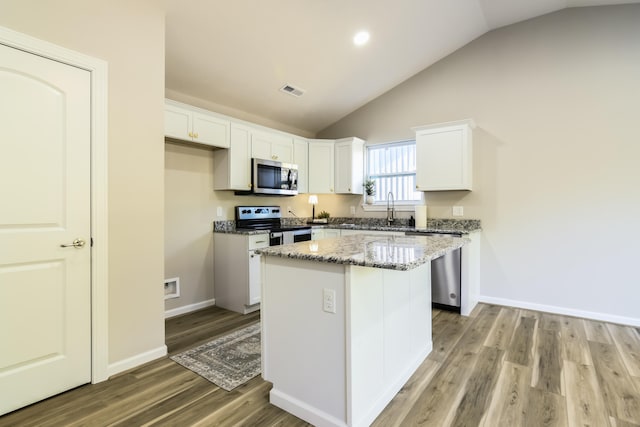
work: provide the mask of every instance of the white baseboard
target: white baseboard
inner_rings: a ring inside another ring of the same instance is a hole
[[[572,309],[556,306],[539,304],[522,301],[491,297],[480,295],[480,302],[498,305],[532,310],[557,314],[577,317],[613,323],[627,325],[636,327],[640,326],[640,318],[634,318],[614,315],[603,313],[594,312]]]
[[[316,426],[329,427],[347,427],[347,425],[344,421],[337,418],[305,403],[289,395],[278,390],[274,386],[269,393],[270,399],[270,403]]]
[[[197,303],[188,305],[165,311],[165,318],[169,318],[184,314],[204,308],[215,305],[215,299],[211,299]]]
[[[136,367],[148,362],[158,359],[167,355],[167,345],[162,346],[157,348],[131,357],[111,364],[107,367],[109,377],[128,370]]]

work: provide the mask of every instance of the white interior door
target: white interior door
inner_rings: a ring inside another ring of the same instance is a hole
[[[0,375],[0,415],[87,382],[91,381],[90,254],[90,72],[5,46],[0,44]],[[60,247],[76,240],[87,243],[82,247]]]

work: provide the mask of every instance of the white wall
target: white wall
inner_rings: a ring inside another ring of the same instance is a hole
[[[164,348],[163,277],[163,159],[164,37],[164,8],[162,3],[153,0],[131,1],[66,0],[52,1],[26,0],[1,0],[0,5],[0,25],[103,60],[108,62],[108,157],[109,273],[109,363],[114,366],[125,366],[145,354],[156,354]]]
[[[453,204],[465,206],[465,216],[483,220],[482,291],[485,300],[640,324],[637,247],[640,237],[640,200],[638,196],[640,145],[638,118],[640,103],[640,5],[568,9],[488,33],[321,132],[318,137],[335,137],[354,134],[373,142],[398,140],[413,137],[410,127],[473,117],[479,126],[474,134],[476,189],[472,192],[427,193],[429,216],[447,217]]]
[[[180,277],[181,293],[179,298],[166,300],[165,309],[170,310],[191,305],[210,302],[213,298],[213,244],[212,223],[215,216],[216,204],[212,187],[213,166],[212,150],[194,145],[188,145],[170,142],[165,142],[165,278]]]

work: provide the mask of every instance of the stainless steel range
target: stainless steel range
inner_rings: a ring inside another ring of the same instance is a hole
[[[281,208],[278,206],[236,206],[235,211],[236,229],[261,230],[269,230],[270,234],[270,246],[292,243],[311,240],[311,226],[286,226],[282,225],[281,216]]]

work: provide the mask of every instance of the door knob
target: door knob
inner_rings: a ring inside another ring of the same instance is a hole
[[[84,247],[85,243],[85,241],[81,239],[76,239],[70,244],[62,244],[59,246],[64,248],[68,247],[71,247],[80,248]]]

